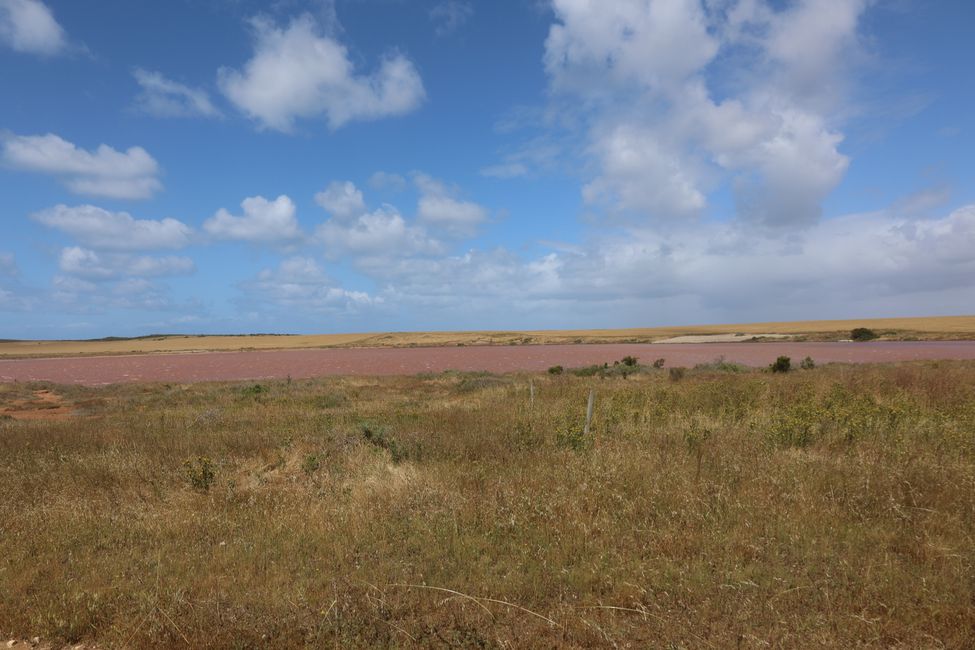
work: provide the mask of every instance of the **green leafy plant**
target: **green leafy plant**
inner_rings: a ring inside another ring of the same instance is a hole
[[[697,371],[725,372],[734,373],[738,373],[747,372],[748,368],[741,364],[726,360],[722,355],[710,362],[698,364],[693,368]]]
[[[302,468],[306,474],[311,474],[320,469],[322,462],[322,457],[318,454],[307,454],[302,463]]]
[[[216,480],[216,466],[210,458],[205,456],[201,456],[194,459],[189,459],[185,461],[183,467],[185,476],[193,488],[203,492],[208,492]]]
[[[268,392],[268,387],[264,385],[260,384],[253,384],[242,389],[241,394],[245,397],[254,397]]]
[[[563,366],[559,365],[555,365],[548,369],[548,373],[552,375],[559,375],[563,374],[564,370]]]
[[[556,422],[555,428],[556,432],[556,441],[558,445],[575,451],[583,451],[591,447],[592,443],[592,436],[585,435],[582,421],[567,414],[560,418]]]
[[[406,458],[405,451],[400,447],[395,439],[388,432],[385,427],[365,423],[361,425],[361,430],[364,438],[371,444],[378,448],[383,449],[389,452],[393,462],[397,464]]]
[[[854,341],[862,342],[876,339],[878,336],[874,331],[868,328],[861,327],[857,328],[854,328],[851,332],[850,338]]]
[[[800,368],[804,370],[810,370],[815,368],[815,362],[810,356],[806,356],[800,363]]]
[[[791,369],[791,359],[787,356],[779,356],[768,368],[774,373],[788,373]]]

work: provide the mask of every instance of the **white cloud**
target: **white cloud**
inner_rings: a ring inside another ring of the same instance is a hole
[[[249,197],[242,202],[243,216],[235,216],[222,208],[212,217],[204,222],[203,229],[212,236],[218,239],[245,241],[260,244],[274,244],[278,245],[295,243],[304,236],[296,218],[296,208],[292,200],[286,195],[281,195],[271,202],[262,196]]]
[[[171,218],[159,220],[139,220],[124,212],[111,212],[92,205],[70,206],[60,204],[54,207],[31,215],[32,219],[46,226],[60,230],[72,236],[88,247],[107,250],[127,251],[182,248],[190,243],[193,233],[192,229],[182,222]]]
[[[366,210],[363,194],[353,183],[348,181],[343,182],[333,181],[325,190],[315,194],[315,201],[335,218],[344,221],[354,218],[363,214]]]
[[[193,272],[195,266],[191,258],[174,256],[156,257],[131,255],[123,253],[101,253],[79,247],[69,247],[62,249],[59,258],[59,267],[61,271],[75,277],[90,281],[97,281],[124,278],[182,275]]]
[[[50,56],[61,52],[68,46],[64,31],[55,19],[49,8],[39,0],[0,0],[0,41],[15,51]]]
[[[442,230],[456,236],[467,236],[473,234],[478,226],[488,219],[488,211],[482,206],[476,203],[455,198],[456,192],[441,182],[424,174],[415,174],[414,180],[420,192],[417,211],[418,220],[433,228]]]
[[[93,195],[119,199],[146,199],[162,189],[162,184],[158,179],[159,165],[142,147],[131,147],[123,153],[102,143],[93,153],[82,149],[54,134],[37,136],[0,136],[3,163],[12,168],[49,174],[59,177],[69,190],[75,193]]]
[[[68,275],[56,275],[53,280],[53,289],[50,295],[52,301],[67,311],[85,313],[101,313],[108,309],[123,309],[143,311],[174,311],[183,312],[198,309],[200,305],[193,303],[176,303],[169,295],[168,289],[143,278],[108,279],[100,278],[92,281]]]
[[[679,309],[682,321],[739,322],[769,319],[849,316],[854,313],[902,313],[906,303],[944,312],[953,299],[975,298],[975,256],[975,205],[968,205],[939,218],[913,219],[885,211],[824,220],[795,235],[757,234],[730,223],[681,228],[665,234],[646,228],[595,238],[574,249],[565,249],[526,259],[507,250],[472,251],[451,257],[367,260],[360,267],[383,286],[380,295],[391,309],[414,309],[431,323],[438,318],[457,319],[456,312],[463,305],[465,322],[497,313],[503,304],[504,324],[520,318],[526,322],[593,326],[601,314],[607,314],[605,323],[672,323],[669,308]]]
[[[326,257],[333,259],[347,255],[383,258],[389,258],[442,253],[443,247],[441,243],[428,235],[423,227],[409,223],[393,205],[385,204],[371,212],[367,210],[362,192],[351,181],[340,182],[336,181],[329,184],[326,190],[316,195],[316,202],[329,212],[332,217],[317,228],[315,238],[325,246]]]
[[[325,246],[327,257],[334,258],[349,254],[357,256],[376,257],[385,259],[442,252],[442,244],[428,236],[424,229],[407,223],[394,206],[384,205],[378,209],[349,220],[330,219],[317,228],[316,236]]]
[[[446,36],[456,31],[470,20],[474,12],[474,7],[471,2],[463,0],[444,0],[435,5],[430,11],[430,16],[435,26],[435,31],[438,36]]]
[[[252,20],[256,40],[254,56],[245,64],[242,71],[221,67],[218,76],[219,86],[228,99],[243,112],[266,128],[287,132],[292,130],[297,119],[325,116],[330,128],[337,129],[350,121],[375,119],[408,113],[418,107],[425,98],[423,83],[413,63],[402,55],[390,55],[381,62],[377,70],[369,75],[357,75],[346,47],[334,38],[322,33],[314,19],[307,14],[293,20],[284,29],[263,18]]]
[[[351,312],[376,304],[382,301],[364,292],[346,290],[336,285],[314,259],[304,257],[291,257],[283,260],[276,269],[264,269],[258,274],[257,278],[242,285],[249,299],[302,311]]]
[[[705,65],[717,54],[718,44],[707,28],[707,18],[699,0],[619,0],[609,3],[584,2],[577,0],[553,0],[553,6],[558,22],[551,27],[545,46],[544,66],[556,87],[563,90],[581,90],[586,93],[610,87],[627,88],[634,84],[649,87],[674,88]]]
[[[820,217],[822,200],[840,183],[850,161],[838,150],[844,138],[840,128],[848,103],[850,72],[861,48],[856,30],[867,0],[799,0],[782,9],[766,0],[624,0],[603,4],[570,0],[552,0],[556,18],[547,38],[544,60],[558,109],[571,117],[572,131],[585,130],[589,142],[581,148],[593,171],[582,192],[586,202],[613,212],[624,212],[646,222],[677,217],[695,217],[707,212],[709,195],[724,183],[735,190],[738,218],[769,228],[809,227]],[[494,175],[511,176],[522,173],[519,159],[487,168]],[[711,87],[720,78],[720,91]]]
[[[147,114],[159,117],[220,117],[221,113],[212,103],[207,92],[201,89],[193,88],[166,78],[160,73],[137,68],[132,72],[141,89],[134,102],[137,109]]]

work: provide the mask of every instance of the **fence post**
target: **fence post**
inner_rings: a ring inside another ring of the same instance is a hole
[[[530,379],[530,409],[533,409],[535,395],[535,391],[533,379]]]

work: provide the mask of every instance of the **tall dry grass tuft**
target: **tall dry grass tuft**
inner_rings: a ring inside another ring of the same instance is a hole
[[[92,389],[17,384],[0,386],[0,408],[42,388],[81,408],[66,419],[0,420],[0,635],[112,647],[381,646],[540,647],[973,647],[975,631],[975,363],[928,363],[891,366],[828,366],[792,373],[688,371],[675,383],[664,371],[598,378],[572,375],[494,376],[454,373],[413,378],[298,380],[255,384],[137,385]],[[590,435],[581,440],[589,390],[597,387]]]

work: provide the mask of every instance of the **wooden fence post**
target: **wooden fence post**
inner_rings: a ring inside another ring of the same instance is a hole
[[[594,404],[594,389],[590,389],[588,400],[584,432],[584,436],[589,434]]]

